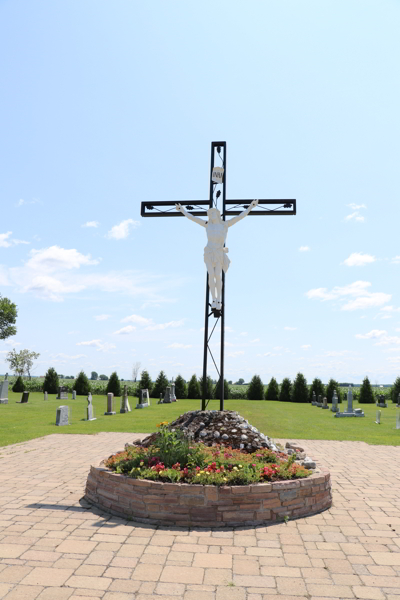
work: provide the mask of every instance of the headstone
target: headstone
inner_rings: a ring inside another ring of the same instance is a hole
[[[329,409],[329,407],[327,401],[327,397],[324,397],[323,399],[323,403],[322,408],[325,409]]]
[[[376,419],[375,423],[378,424],[380,424],[381,412],[379,409],[376,413]]]
[[[399,392],[398,397],[397,407],[400,407],[400,394]]]
[[[379,394],[377,405],[378,406],[381,408],[386,408],[387,406],[387,405],[385,401],[385,397],[382,393],[380,396]]]
[[[171,390],[170,394],[171,402],[177,402],[177,399],[175,393],[175,382],[171,383]]]
[[[160,399],[157,404],[162,404],[163,402],[162,392],[161,394],[160,392]]]
[[[342,413],[338,412],[336,412],[335,417],[365,417],[365,415],[362,409],[358,408],[357,409],[353,409],[353,405],[352,386],[350,385],[348,390],[347,399],[348,402],[347,411]]]
[[[121,402],[120,413],[126,413],[131,411],[131,410],[129,402],[127,389],[127,385],[124,385],[124,389],[123,394],[121,398]]]
[[[87,399],[88,404],[87,409],[87,421],[92,421],[97,419],[94,416],[92,401],[92,394],[89,392]]]
[[[167,386],[164,397],[163,402],[164,403],[171,403],[171,390],[170,386]]]
[[[338,399],[336,390],[334,390],[332,401],[332,406],[331,411],[337,413],[339,409],[338,406]]]
[[[59,391],[56,399],[68,399],[68,392],[66,387],[64,386],[59,386]]]
[[[400,412],[397,413],[396,424],[396,430],[400,430]]]
[[[44,401],[48,401],[48,393],[46,390],[44,393]]]
[[[139,392],[139,401],[135,408],[139,409],[144,408],[149,406],[150,404],[149,394],[148,389],[141,389]],[[160,402],[158,403],[162,403],[162,398],[160,398]]]
[[[350,384],[349,386],[347,396],[347,400],[348,404],[347,411],[348,413],[352,413],[353,411],[353,401],[352,388]]]
[[[72,392],[72,399],[75,400],[76,398],[76,392],[74,389]]]
[[[313,391],[312,398],[312,405],[315,406],[317,405],[317,403],[315,391]]]
[[[29,398],[29,393],[28,391],[24,391],[22,394],[21,399],[18,403],[27,403]]]
[[[69,410],[68,406],[64,405],[57,408],[56,417],[56,426],[60,426],[69,425],[69,420],[68,418]]]
[[[9,385],[8,378],[8,374],[7,374],[4,380],[0,384],[0,404],[8,404],[8,383]]]
[[[108,393],[107,396],[107,412],[103,413],[106,415],[115,415],[116,413],[113,409],[113,393]]]
[[[318,397],[317,405],[318,407],[322,407],[323,403],[322,405],[322,397],[320,394]]]

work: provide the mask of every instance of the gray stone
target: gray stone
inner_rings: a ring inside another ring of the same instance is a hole
[[[317,405],[318,407],[322,407],[323,406],[322,401],[322,397],[320,394],[318,397]]]
[[[113,409],[114,398],[113,393],[108,393],[107,396],[107,411],[103,414],[108,416],[112,415],[115,415],[116,413]]]
[[[76,398],[76,392],[74,389],[72,392],[72,399],[75,400]]]
[[[44,401],[48,401],[48,393],[46,390],[44,393]]]
[[[329,407],[327,401],[327,397],[324,397],[323,400],[322,408],[325,409],[329,409]]]
[[[175,383],[171,383],[171,390],[170,394],[171,402],[177,402],[177,399],[175,393]]]
[[[316,467],[316,462],[311,459],[312,458],[307,457],[300,463],[307,469],[315,469]]]
[[[66,387],[64,386],[59,386],[59,390],[56,399],[68,399],[68,392]]]
[[[56,426],[60,426],[69,425],[69,407],[65,405],[57,408],[56,419]]]
[[[94,411],[92,403],[92,394],[89,392],[87,399],[88,404],[87,409],[87,421],[92,421],[97,419],[94,416]]]
[[[337,413],[339,412],[338,401],[337,393],[335,389],[334,391],[332,400],[332,404],[331,411]]]
[[[164,397],[163,402],[164,403],[170,403],[172,402],[171,397],[171,390],[170,386],[167,386]]]
[[[220,437],[220,433],[217,431],[215,431],[214,434],[214,438],[218,439]]]
[[[8,379],[8,375],[7,373],[5,380],[0,383],[0,404],[8,404],[8,386],[9,384]]]
[[[400,430],[400,412],[397,413],[396,422],[396,430]]]
[[[241,434],[241,440],[246,441],[248,438],[248,436],[243,434],[242,436]]]
[[[382,393],[380,396],[379,394],[379,400],[378,398],[377,406],[381,408],[387,408],[387,405],[385,401],[385,397]]]
[[[131,412],[131,410],[129,402],[127,389],[127,385],[124,385],[124,389],[123,394],[121,398],[121,402],[120,413],[124,413]]]
[[[22,394],[21,399],[18,403],[28,403],[29,397],[29,393],[28,391],[24,391]]]
[[[375,423],[378,424],[380,424],[381,412],[379,409],[376,413],[376,419]]]
[[[223,434],[222,437],[223,440],[229,439],[229,436],[227,434]]]
[[[353,400],[352,387],[353,386],[349,385],[347,396],[348,407],[347,408],[347,413],[349,413],[353,412]]]
[[[312,405],[315,406],[317,405],[317,400],[315,391],[313,391],[312,398]]]

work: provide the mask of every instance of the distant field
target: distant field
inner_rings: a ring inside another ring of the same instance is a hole
[[[106,398],[100,395],[92,397],[97,421],[85,422],[87,401],[85,397],[79,397],[75,400],[56,400],[56,395],[49,395],[49,400],[44,402],[42,393],[30,393],[28,405],[16,404],[16,400],[20,400],[21,394],[9,392],[9,405],[0,405],[0,447],[55,433],[93,434],[102,431],[127,432],[127,442],[132,441],[132,433],[153,432],[160,421],[171,421],[184,412],[200,408],[200,400],[184,400],[168,405],[157,405],[157,400],[152,400],[152,405],[147,409],[135,410],[135,399],[130,399],[132,413],[119,414],[120,398],[115,399],[116,416],[103,416],[106,409]],[[237,411],[253,425],[272,438],[350,440],[364,441],[371,444],[400,445],[400,430],[395,430],[396,408],[393,403],[388,403],[388,409],[382,409],[381,425],[375,425],[376,405],[354,405],[363,408],[366,418],[334,418],[333,413],[307,404],[284,403],[265,401],[229,400],[224,403],[226,409]],[[70,426],[55,427],[56,409],[60,404],[67,404],[70,408],[71,413]],[[210,401],[208,409],[217,409],[219,405],[218,401]]]

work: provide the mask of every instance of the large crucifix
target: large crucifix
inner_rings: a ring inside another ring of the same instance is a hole
[[[141,217],[179,217],[184,216],[205,228],[207,236],[207,244],[204,250],[204,259],[207,268],[205,314],[203,370],[202,389],[202,410],[205,410],[210,398],[207,398],[207,362],[209,351],[219,377],[218,385],[220,401],[220,410],[224,410],[224,349],[225,319],[225,274],[228,269],[230,262],[227,256],[228,250],[225,246],[228,230],[233,225],[247,216],[296,215],[296,199],[284,200],[226,200],[226,142],[212,142],[211,147],[210,191],[208,201],[182,201],[178,204],[174,201],[146,202],[141,202]],[[210,348],[209,343],[219,320],[221,323],[220,364],[219,369]],[[209,336],[209,319],[212,315],[217,320]],[[222,214],[218,207],[218,200],[222,194]],[[219,158],[221,166],[215,165],[215,156]],[[211,290],[212,304],[209,298]],[[227,221],[226,216],[233,218]],[[205,221],[199,217],[206,217]]]

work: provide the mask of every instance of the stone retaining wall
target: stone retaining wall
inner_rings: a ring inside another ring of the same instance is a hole
[[[103,466],[97,467],[92,466],[86,484],[85,499],[95,506],[115,515],[141,522],[186,526],[220,527],[269,523],[281,520],[287,515],[290,519],[312,515],[328,508],[332,505],[330,473],[324,468],[305,479],[239,486],[223,487],[184,484],[176,484],[134,479],[113,472]]]

